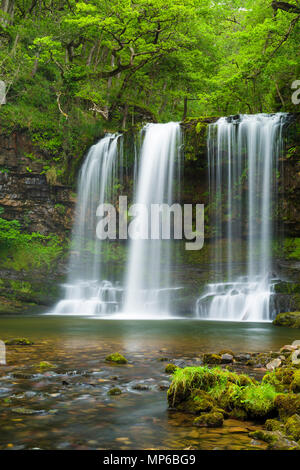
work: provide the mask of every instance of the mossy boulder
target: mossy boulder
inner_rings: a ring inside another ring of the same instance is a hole
[[[14,345],[26,346],[33,345],[34,343],[28,339],[26,338],[12,338],[14,339],[7,340],[5,341],[5,345],[8,346],[16,346]]]
[[[113,353],[106,356],[105,360],[106,362],[110,362],[118,364],[127,364],[128,362],[128,361],[124,356],[119,353]]]
[[[296,370],[295,370],[290,386],[291,390],[296,393],[300,393],[300,369]]]
[[[278,412],[280,417],[284,419],[289,417],[295,414],[300,414],[300,394],[296,394],[291,393],[287,394],[279,394],[276,396],[274,404]]]
[[[169,363],[171,364],[168,364],[165,368],[165,372],[168,374],[173,374],[176,370],[178,367],[176,365]]]
[[[273,321],[273,324],[277,326],[284,326],[294,328],[300,328],[300,312],[289,312],[285,313],[279,313]]]
[[[231,412],[230,410],[229,416],[230,418],[239,420],[243,421],[247,420],[247,415],[246,411],[240,408],[234,408]]]
[[[285,424],[285,430],[286,434],[291,436],[297,441],[299,441],[300,439],[300,415],[296,414],[295,414],[290,417],[287,420]]]
[[[57,368],[57,366],[47,361],[42,361],[37,365],[38,369],[42,370],[42,371],[50,369]]]
[[[275,388],[277,392],[283,392],[287,391],[292,387],[292,383],[294,379],[295,373],[295,369],[289,366],[285,367],[282,367],[276,370],[266,374],[265,375],[262,380],[263,383],[268,383],[272,384]]]
[[[218,355],[221,356],[224,354],[228,354],[234,357],[236,355],[231,351],[233,350],[227,349],[221,349],[223,350],[219,351]]]
[[[249,433],[249,436],[255,439],[261,440],[268,443],[268,450],[299,450],[300,446],[296,442],[292,440],[287,438],[282,432],[278,431],[270,431],[259,430]]]
[[[211,428],[219,427],[223,426],[224,418],[222,413],[218,412],[212,412],[208,413],[204,413],[202,414],[194,420],[193,424],[196,426],[201,427],[213,427]]]
[[[265,423],[265,427],[267,431],[279,431],[283,432],[285,429],[285,424],[280,421],[276,419],[267,419]]]
[[[249,418],[260,419],[270,417],[274,415],[276,409],[275,404],[276,392],[273,386],[269,384],[260,384],[256,385],[252,385],[248,386],[242,388],[237,396],[236,396],[234,401],[236,405],[245,410]]]
[[[108,395],[112,396],[116,396],[122,394],[122,390],[120,388],[116,387],[113,388],[108,391]]]
[[[217,367],[210,369],[206,366],[203,367],[189,367],[175,371],[171,385],[168,391],[168,398],[169,406],[178,410],[196,413],[207,411],[216,411],[216,407],[220,407],[228,413],[234,410],[243,410],[247,417],[256,418],[264,418],[271,417],[275,410],[275,406],[274,401],[277,393],[271,384],[258,384],[244,374],[240,376],[227,370],[223,370]]]
[[[203,355],[203,363],[206,364],[221,364],[222,360],[221,356],[216,354],[213,354],[207,353]]]

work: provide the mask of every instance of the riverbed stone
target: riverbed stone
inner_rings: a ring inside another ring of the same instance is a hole
[[[274,359],[268,363],[267,362],[266,368],[271,371],[277,368],[281,365],[282,361],[278,358]]]
[[[112,362],[118,364],[127,364],[128,362],[128,361],[124,356],[119,353],[112,353],[108,355],[107,355],[105,359],[106,362]]]
[[[268,443],[268,449],[273,450],[299,450],[300,448],[296,441],[289,439],[280,431],[270,431],[258,430],[250,433],[249,432],[249,436],[263,441]]]
[[[6,346],[12,346],[16,345],[21,346],[27,346],[35,344],[27,338],[14,338],[12,339],[6,340],[5,343]]]
[[[113,388],[108,391],[108,395],[113,396],[114,396],[122,394],[122,390],[120,388],[116,387]]]
[[[203,356],[203,363],[206,364],[221,364],[222,360],[221,356],[216,354],[206,353]]]
[[[295,414],[300,414],[300,394],[296,394],[290,393],[288,394],[278,394],[275,398],[274,402],[275,406],[277,409],[279,414],[282,419],[285,419]]]
[[[171,363],[169,364],[165,367],[165,372],[168,374],[172,374],[179,368],[174,364]]]
[[[194,426],[203,427],[213,427],[211,428],[219,427],[223,426],[224,418],[222,413],[216,412],[212,412],[208,413],[204,413],[202,414],[194,420],[193,424]]]
[[[299,365],[300,363],[300,349],[295,351],[291,354],[291,360],[292,364],[297,365]]]
[[[225,354],[222,354],[221,358],[221,362],[224,364],[232,363],[234,358],[233,359],[233,355],[227,353],[223,353]]]
[[[251,359],[251,355],[247,353],[241,353],[243,354],[239,354],[235,356],[235,359],[239,362],[246,362],[250,360]]]
[[[285,425],[285,430],[287,435],[291,435],[296,441],[299,441],[300,439],[300,415],[296,414],[295,414],[288,418]]]

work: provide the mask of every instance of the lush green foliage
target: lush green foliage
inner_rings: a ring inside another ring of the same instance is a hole
[[[0,75],[8,83],[7,107],[0,111],[13,118],[14,122],[30,128],[36,141],[45,150],[58,155],[64,145],[64,137],[85,124],[90,125],[96,115],[100,120],[132,123],[137,115],[165,120],[183,117],[185,99],[189,99],[189,113],[197,114],[272,111],[291,108],[291,83],[299,77],[299,67],[296,54],[299,38],[300,5],[294,0],[289,3],[259,0],[225,0],[221,1],[199,0],[118,0],[64,1],[2,0],[2,13],[0,17]]]
[[[172,383],[168,391],[168,399],[171,406],[187,409],[182,403],[188,402],[188,409],[193,412],[199,410],[199,403],[203,404],[203,392],[213,399],[215,404],[227,411],[236,410],[242,410],[250,417],[263,417],[269,415],[275,408],[275,400],[277,393],[274,387],[271,383],[264,383],[260,384],[243,374],[239,375],[235,373],[217,367],[210,369],[206,366],[202,367],[187,367],[183,369],[177,369],[174,371]]]
[[[3,267],[12,267],[18,271],[23,269],[27,270],[46,266],[49,270],[52,262],[63,253],[63,248],[57,236],[53,235],[49,236],[45,236],[37,232],[29,233],[22,231],[20,222],[16,220],[9,221],[0,217],[0,247],[1,263]],[[1,209],[0,214],[4,211]]]

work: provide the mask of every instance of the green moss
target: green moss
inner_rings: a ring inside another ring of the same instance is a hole
[[[294,394],[291,393],[287,394],[280,394],[276,396],[275,401],[275,406],[281,418],[284,419],[295,414],[300,414],[300,395],[298,394]]]
[[[271,432],[269,431],[259,430],[255,430],[257,431],[251,432],[250,431],[249,436],[254,438],[255,439],[261,440],[268,443],[272,443],[276,441],[277,440],[277,436]]]
[[[203,355],[203,363],[206,364],[221,364],[222,360],[220,355],[215,354],[211,354],[207,353]]]
[[[108,391],[108,395],[113,396],[114,396],[122,394],[122,390],[120,388],[116,387],[113,388]]]
[[[55,204],[54,208],[55,208],[57,212],[61,215],[64,215],[66,211],[66,207],[62,204]]]
[[[122,355],[118,353],[113,353],[109,355],[105,358],[105,361],[109,362],[113,362],[119,364],[127,364],[128,362],[128,360]]]
[[[198,389],[194,389],[191,393],[188,399],[181,402],[177,405],[176,409],[180,411],[184,411],[188,413],[195,414],[199,414],[203,412],[207,412],[211,411],[216,407],[216,403],[214,399],[205,391]]]
[[[212,428],[224,426],[223,425],[223,423],[224,419],[222,414],[218,412],[213,412],[209,413],[206,413],[202,414],[194,420],[193,424],[196,426],[203,427],[214,427]]]
[[[267,383],[272,384],[275,388],[277,392],[282,392],[286,391],[290,388],[294,377],[295,371],[296,370],[291,367],[283,367],[275,370],[266,374],[265,375],[262,380],[263,383]]]
[[[276,293],[285,294],[299,294],[300,292],[300,283],[286,282],[282,281],[274,285],[274,290]],[[300,258],[300,254],[299,252],[299,256]]]
[[[245,410],[238,408],[234,408],[229,414],[230,418],[244,421],[245,420],[247,419],[247,414]]]
[[[284,326],[294,328],[300,328],[300,312],[289,312],[285,313],[281,313],[277,315],[273,322],[274,325],[279,326]]]
[[[228,349],[223,349],[217,354],[220,356],[222,356],[224,354],[229,354],[233,356],[233,358],[235,354],[230,350]]]
[[[42,370],[52,369],[57,367],[57,366],[47,361],[42,361],[38,364],[38,368]]]
[[[168,364],[165,368],[165,372],[168,374],[173,374],[176,370],[178,367],[176,365],[169,363],[171,364]]]
[[[291,386],[290,387],[293,392],[300,393],[300,369],[296,370],[295,370],[291,384]]]
[[[287,435],[291,435],[296,441],[300,440],[300,416],[297,414],[295,414],[290,417],[287,420],[285,424],[285,431]]]
[[[210,406],[211,410],[217,406],[227,411],[238,410],[243,410],[249,417],[260,418],[269,416],[275,409],[274,400],[276,396],[276,392],[274,388],[271,384],[258,384],[244,374],[240,376],[235,373],[217,368],[210,369],[206,366],[202,367],[189,367],[175,371],[171,385],[168,391],[168,401],[170,406],[182,410],[187,410],[191,412],[200,412],[205,411],[203,404],[205,398],[205,405]],[[197,401],[203,405],[197,408]],[[205,393],[204,397],[199,392]],[[210,403],[209,398],[214,400]]]
[[[283,423],[276,419],[268,419],[267,421],[266,419],[265,426],[266,430],[271,431],[284,431],[285,428],[284,423]]]
[[[236,398],[235,403],[246,411],[249,417],[258,418],[263,418],[268,416],[272,414],[275,410],[275,406],[274,401],[277,394],[274,388],[271,384],[261,384],[257,385],[253,385],[244,387],[238,397]]]
[[[28,339],[26,338],[16,338],[8,340],[5,341],[5,345],[10,346],[15,345],[19,345],[24,346],[33,345],[34,343]]]

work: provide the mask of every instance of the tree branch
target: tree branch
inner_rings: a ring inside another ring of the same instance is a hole
[[[289,3],[277,1],[272,1],[272,7],[276,13],[278,9],[288,12],[289,13],[291,13],[300,14],[300,8],[295,5]]]

